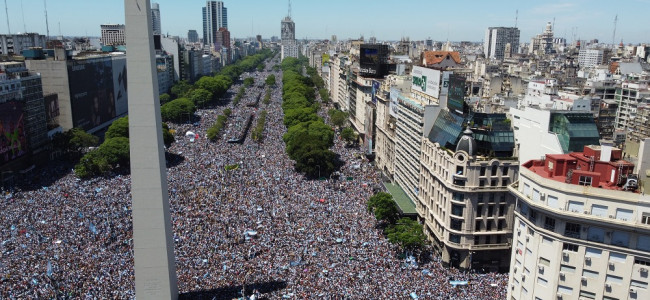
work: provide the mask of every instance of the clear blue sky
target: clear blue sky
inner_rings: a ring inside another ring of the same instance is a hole
[[[431,36],[434,40],[471,41],[481,41],[488,26],[513,26],[515,22],[515,10],[519,11],[518,26],[521,31],[521,41],[526,42],[543,30],[547,22],[555,20],[555,36],[564,37],[571,41],[575,32],[575,38],[586,39],[596,38],[603,42],[611,43],[614,17],[618,14],[616,42],[635,43],[650,42],[650,18],[646,15],[650,9],[650,0],[606,1],[599,0],[539,1],[457,0],[453,1],[425,0],[396,1],[392,0],[333,0],[329,1],[293,0],[292,5],[292,16],[296,24],[296,34],[298,38],[328,38],[335,33],[339,39],[376,36],[380,40],[396,40],[405,35],[414,40],[421,40]],[[59,35],[59,22],[62,35],[82,35],[99,36],[101,23],[124,23],[123,0],[47,0],[50,35]],[[238,38],[260,34],[265,38],[280,35],[280,20],[287,15],[287,0],[224,0],[228,13],[231,35]],[[201,7],[206,5],[204,0],[157,0],[160,5],[163,32],[175,35],[186,36],[188,29],[194,29],[202,35]],[[45,33],[44,6],[43,0],[7,0],[11,32],[34,32]],[[0,21],[0,33],[7,33],[6,15],[2,11]]]

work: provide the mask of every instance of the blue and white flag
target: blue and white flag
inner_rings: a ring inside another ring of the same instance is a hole
[[[51,275],[53,274],[51,261],[48,261],[47,268],[47,276],[49,277],[53,276]]]
[[[98,233],[96,228],[94,224],[93,223],[89,223],[89,227],[90,231],[94,234],[97,234]]]

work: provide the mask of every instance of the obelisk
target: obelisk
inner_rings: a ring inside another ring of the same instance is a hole
[[[135,281],[136,299],[178,299],[178,292],[174,249],[163,142],[157,78],[150,8],[150,0],[125,0],[125,38],[127,49],[127,69],[131,180]]]

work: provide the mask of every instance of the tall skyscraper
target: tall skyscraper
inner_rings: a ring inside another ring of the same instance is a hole
[[[203,14],[203,43],[207,45],[211,45],[216,43],[217,38],[217,34],[220,28],[228,28],[227,15],[227,9],[222,1],[207,1],[206,6],[202,8]]]
[[[295,39],[295,24],[291,18],[291,5],[289,1],[289,10],[288,14],[281,22],[281,59],[284,59],[286,57],[298,57],[298,45]]]
[[[161,33],[161,22],[159,4],[157,3],[151,3],[151,14],[153,33],[155,35],[160,35]]]
[[[191,43],[195,43],[199,41],[199,39],[198,34],[196,30],[189,30],[188,33],[188,42]]]
[[[507,54],[509,55],[518,52],[519,46],[520,32],[518,28],[514,27],[489,27],[486,31],[484,43],[484,53],[486,58],[490,58],[502,60]],[[510,53],[506,53],[506,45],[510,43]]]

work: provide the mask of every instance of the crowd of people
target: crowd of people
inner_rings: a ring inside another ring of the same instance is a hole
[[[339,170],[341,177],[333,176],[324,180],[308,180],[294,171],[293,163],[286,155],[282,135],[287,131],[282,122],[281,95],[281,72],[272,70],[269,62],[265,71],[251,73],[257,82],[263,82],[268,74],[274,74],[279,83],[277,87],[248,86],[243,103],[200,110],[198,124],[170,124],[175,131],[176,141],[167,151],[177,159],[167,169],[179,291],[183,294],[212,299],[257,295],[266,298],[387,299],[505,299],[507,274],[476,274],[443,267],[439,259],[435,257],[414,267],[398,257],[400,250],[385,239],[365,204],[380,182],[380,175],[359,152],[359,148],[347,147],[337,135],[333,149],[346,164]],[[0,299],[50,298],[125,299],[135,297],[130,201],[130,179],[128,175],[116,175],[83,181],[76,178],[68,165],[60,163],[38,171],[38,178],[59,178],[49,186],[39,186],[38,181],[21,189],[3,192],[0,202]],[[263,138],[259,143],[247,137],[242,144],[227,144],[229,136],[240,133],[238,118],[264,109],[268,112]],[[233,111],[223,135],[214,143],[205,138],[207,130],[227,106]],[[254,108],[244,105],[267,88],[272,88],[271,103]],[[449,279],[467,281],[468,285],[455,287],[449,283]],[[199,136],[191,139],[184,134],[191,130]],[[237,91],[240,86],[234,85],[230,90]],[[225,293],[234,289],[238,294]]]

